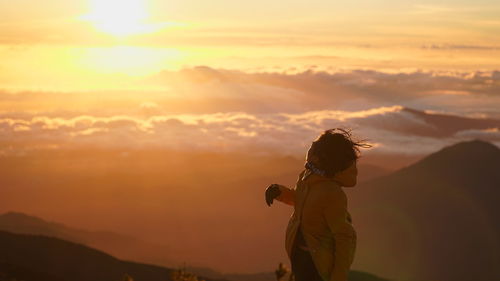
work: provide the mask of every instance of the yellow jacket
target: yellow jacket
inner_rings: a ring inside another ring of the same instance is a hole
[[[300,174],[294,190],[280,185],[281,195],[276,199],[284,203],[294,206],[294,211],[290,218],[286,231],[285,246],[288,256],[291,260],[292,249],[296,234],[300,227],[313,260],[318,272],[324,281],[347,281],[350,268],[353,261],[356,247],[356,233],[352,225],[351,216],[347,210],[347,197],[342,188],[342,182],[315,174],[311,174],[309,170],[305,170]]]

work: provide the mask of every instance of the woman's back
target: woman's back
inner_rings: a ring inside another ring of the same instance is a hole
[[[319,274],[323,277],[324,280],[328,280],[333,271],[336,259],[335,254],[338,249],[342,252],[339,256],[345,260],[337,270],[341,270],[344,267],[349,267],[353,260],[356,242],[356,234],[350,222],[350,216],[347,210],[347,199],[345,194],[340,185],[331,179],[321,176],[315,174],[311,174],[304,179],[297,182],[296,188],[294,213],[290,219],[289,225],[287,229],[287,248],[291,257],[294,242],[299,242],[297,233],[300,231],[303,236],[305,244],[310,252]],[[340,245],[340,249],[337,248],[336,245]]]
[[[324,215],[325,209],[329,203],[327,200],[330,189],[335,188],[341,188],[335,182],[319,181],[313,179],[306,182],[308,186],[308,193],[304,199],[302,210],[301,230],[311,236],[320,241],[329,245],[333,245],[333,236],[329,228]]]

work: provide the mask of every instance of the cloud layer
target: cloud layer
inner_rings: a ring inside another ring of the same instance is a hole
[[[23,92],[4,92],[0,94],[1,153],[24,153],[28,150],[40,148],[67,148],[85,146],[131,149],[148,149],[157,148],[189,150],[245,151],[276,152],[286,154],[302,154],[312,140],[323,130],[335,127],[351,127],[359,137],[371,139],[375,146],[371,151],[389,153],[425,154],[457,141],[473,138],[479,138],[494,142],[500,142],[498,131],[500,116],[500,72],[439,73],[429,72],[390,73],[368,70],[333,72],[309,70],[300,72],[247,72],[202,66],[176,71],[164,71],[141,82],[162,87],[158,92],[101,92],[91,93]]]
[[[327,110],[292,113],[254,114],[239,112],[200,114],[157,115],[145,118],[132,117],[121,115],[106,117],[100,117],[85,115],[69,118],[38,116],[15,118],[4,116],[0,118],[1,143],[3,144],[2,154],[14,150],[23,151],[35,148],[69,148],[87,146],[107,148],[136,149],[159,149],[241,151],[247,150],[288,154],[300,154],[322,130],[335,127],[350,127],[355,129],[355,134],[371,140],[375,145],[374,151],[395,152],[405,152],[409,154],[416,154],[432,152],[444,144],[472,138],[478,138],[500,143],[500,120],[490,119],[476,119],[438,114],[430,114],[399,106],[391,106],[359,111],[345,111]]]

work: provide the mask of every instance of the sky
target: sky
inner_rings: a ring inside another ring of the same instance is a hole
[[[500,60],[500,5],[497,1],[292,1],[285,2],[253,1],[243,3],[231,1],[149,1],[143,0],[73,1],[53,0],[40,2],[31,0],[4,1],[0,2],[0,86],[2,111],[11,119],[13,113],[37,116],[63,111],[77,110],[91,116],[110,115],[131,116],[133,110],[148,110],[147,119],[153,110],[161,116],[168,114],[213,114],[296,113],[323,110],[342,110],[348,112],[398,106],[479,117],[498,118],[498,67]],[[255,135],[255,131],[239,127],[232,130],[248,137]]]
[[[476,137],[497,143],[500,139],[496,120],[500,119],[500,3],[496,1],[291,1],[283,2],[253,1],[241,3],[232,1],[82,0],[74,1],[52,0],[43,2],[30,0],[4,1],[0,2],[0,122],[3,132],[1,154],[21,153],[34,147],[111,146],[118,138],[124,148],[139,149],[147,147],[235,151],[251,145],[260,151],[300,155],[314,137],[328,127],[347,126],[374,141],[373,151],[424,155],[451,143]],[[436,123],[437,114],[448,115],[445,119],[468,121],[445,135],[439,133],[448,121]],[[208,140],[202,143],[193,142],[191,136],[200,134]],[[410,140],[414,145],[401,146]]]
[[[31,0],[11,1],[2,0],[0,4],[0,58],[2,62],[0,78],[3,88],[11,90],[28,89],[47,89],[61,91],[137,88],[153,88],[153,86],[128,81],[154,74],[166,69],[174,70],[201,65],[250,71],[283,71],[293,69],[306,70],[312,67],[334,71],[341,69],[376,69],[390,71],[425,69],[467,71],[496,69],[500,59],[500,4],[496,1],[294,1],[271,3],[267,1],[236,2],[232,1],[170,1],[142,0],[74,1],[52,0],[40,2]]]

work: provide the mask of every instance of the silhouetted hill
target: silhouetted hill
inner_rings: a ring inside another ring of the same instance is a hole
[[[175,263],[170,258],[171,254],[167,246],[150,243],[132,237],[111,232],[101,231],[90,231],[69,227],[63,224],[54,222],[50,222],[37,217],[17,212],[9,212],[4,214],[0,215],[0,230],[3,230],[16,233],[40,235],[49,236],[87,245],[87,246],[101,250],[119,258],[124,259],[166,265]]]
[[[65,280],[43,272],[39,272],[20,266],[11,264],[4,262],[0,262],[0,281],[12,281],[16,280],[29,281],[63,281]]]
[[[49,222],[39,218],[22,213],[16,212],[10,212],[0,215],[0,230],[5,230],[10,232],[32,234],[37,234],[56,237],[77,242],[83,243],[82,239],[78,238],[77,231],[58,223]]]
[[[449,146],[433,154],[410,166],[391,174],[359,185],[354,190],[346,189],[351,199],[350,206],[360,242],[354,267],[399,280],[432,280],[451,281],[470,280],[483,281],[500,280],[500,273],[498,267],[500,263],[500,207],[497,202],[500,197],[500,148],[483,141],[475,140]]]
[[[414,164],[395,173],[390,177],[407,176],[436,176],[448,180],[452,180],[456,179],[454,183],[465,181],[477,183],[478,179],[482,183],[490,185],[492,176],[495,180],[500,180],[500,174],[495,173],[500,162],[500,149],[491,143],[479,140],[472,140],[474,141],[462,142],[446,147],[439,151],[428,156]]]
[[[461,190],[487,210],[488,214],[498,214],[498,198],[500,198],[500,149],[494,145],[490,143],[478,140],[463,142],[450,146],[446,147],[441,150],[426,157],[413,165],[402,169],[390,175],[374,181],[371,183],[380,186],[386,185],[385,189],[398,188],[408,185],[410,178],[412,182],[411,185],[416,187],[417,184],[425,185],[435,190]],[[500,224],[495,225],[500,227]]]
[[[170,280],[169,275],[170,269],[162,267],[138,263],[119,260],[103,252],[78,244],[47,236],[16,234],[4,231],[0,231],[0,262],[12,266],[9,270],[12,271],[12,267],[20,269],[24,268],[31,272],[39,272],[48,276],[53,276],[57,279],[76,281],[122,281],[125,274],[132,276],[135,281],[151,281]],[[22,270],[19,270],[21,275],[26,272]]]
[[[85,239],[87,235],[92,234],[97,235],[98,233],[104,236],[117,237],[124,240],[128,237],[113,233],[103,232],[91,232],[71,228],[59,223],[49,222],[39,218],[16,212],[10,212],[0,216],[0,230],[5,230],[9,232],[13,232],[22,234],[43,235],[34,237],[51,236],[57,238],[64,238],[70,242],[77,242]],[[216,279],[222,279],[234,281],[272,281],[276,280],[275,276],[273,272],[267,272],[251,274],[223,274],[207,268],[191,267],[187,267],[188,270],[198,275]],[[18,265],[19,264],[0,264],[0,273],[4,273],[7,277],[16,277],[28,281],[32,280],[37,281],[49,280],[51,281],[60,280],[53,276],[42,272],[38,272]],[[354,271],[351,273],[352,281],[382,281],[386,280],[364,272]],[[122,244],[121,247],[127,247],[127,244]]]

